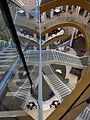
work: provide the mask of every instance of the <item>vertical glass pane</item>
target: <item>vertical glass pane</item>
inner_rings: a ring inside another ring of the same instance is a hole
[[[0,28],[1,28],[0,33],[0,112],[2,112],[2,116],[1,114],[0,119],[3,119],[3,117],[11,117],[12,115],[12,111],[14,111],[20,110],[22,108],[19,108],[12,98],[13,94],[12,95],[12,91],[15,86],[15,81],[13,85],[13,81],[15,76],[15,73],[14,73],[17,66],[17,62],[19,61],[19,57],[18,52],[13,41],[11,43],[11,39],[12,41],[11,35],[8,28],[7,27],[4,20],[3,19],[1,11],[1,8],[0,10],[0,23],[1,27]],[[16,113],[14,112],[14,116]]]
[[[33,117],[36,117],[38,117],[38,106],[37,102],[38,98],[38,92],[37,94],[38,88],[38,83],[39,73],[38,75],[39,69],[38,65],[39,63],[39,50],[38,52],[39,47],[37,37],[37,32],[30,27],[24,28],[22,23],[19,27],[15,19],[19,19],[18,18],[17,14],[19,9],[15,10],[14,12],[12,11],[13,7],[14,6],[10,3],[8,3],[10,8],[11,13],[14,23],[15,25],[16,23],[16,28],[18,36],[21,46],[28,68],[32,82],[33,90],[33,95],[31,95],[30,90],[31,86],[26,73],[24,67],[17,50],[15,45],[11,37],[9,30],[4,23],[4,21],[0,11],[0,25],[5,27],[0,31],[0,72],[0,96],[1,100],[0,105],[0,111],[4,111],[8,114],[2,114],[2,118],[5,117],[9,118],[7,117],[17,116],[15,117],[22,116],[27,116],[26,119],[29,118],[30,118],[29,115]],[[32,116],[32,113],[29,112],[33,109],[34,110],[36,110],[36,113]],[[26,24],[28,20],[28,23],[27,25],[28,27],[31,23],[28,18],[26,22]],[[9,36],[8,37],[8,39],[5,39],[5,35]],[[33,103],[34,107],[30,106],[28,108],[28,105],[32,105]],[[3,30],[5,32],[2,34]],[[7,46],[6,44],[7,42]],[[3,93],[3,97],[2,95]],[[13,114],[12,112],[13,110]],[[20,22],[20,19],[19,20]],[[33,32],[34,31],[36,32]],[[38,35],[39,37],[39,34]],[[37,113],[37,116],[36,115]]]
[[[38,95],[39,77],[39,59],[40,55],[39,48],[40,37],[39,32],[39,17],[38,8],[36,8],[36,2],[37,1],[33,2],[33,6],[30,9],[30,5],[28,9],[27,7],[26,10],[23,10],[19,8],[16,9],[16,12],[14,16],[15,16],[13,20],[15,25],[18,37],[21,44],[21,45],[25,59],[28,69],[32,81],[33,93],[31,96],[30,89],[31,87],[25,70],[22,62],[19,56],[16,58],[18,59],[15,68],[14,75],[12,81],[8,84],[10,92],[11,94],[12,92],[12,100],[15,101],[16,105],[20,108],[18,109],[22,109],[26,112],[24,114],[26,113],[31,116],[31,117],[35,119],[38,118],[38,109],[39,111],[38,102]],[[28,7],[28,2],[26,4]],[[32,113],[33,111],[33,115]]]
[[[7,0],[8,4],[11,14],[20,43],[24,56],[29,74],[32,82],[32,86],[33,90],[31,95],[31,86],[26,72],[22,61],[10,33],[10,29],[6,25],[4,19],[3,21],[3,16],[0,9],[0,111],[4,112],[1,119],[4,117],[11,117],[16,116],[12,119],[22,118],[21,116],[26,119],[30,119],[31,117],[36,120],[37,119],[41,120],[47,118],[64,99],[64,98],[68,96],[75,87],[79,78],[80,80],[82,69],[78,68],[81,63],[81,59],[84,66],[86,64],[87,58],[84,53],[87,51],[82,51],[83,54],[81,55],[80,50],[75,48],[77,44],[76,44],[80,36],[81,38],[82,36],[84,45],[83,50],[87,49],[86,48],[84,37],[83,33],[76,28],[69,26],[63,26],[66,22],[74,22],[81,25],[85,29],[89,36],[90,33],[88,25],[82,20],[80,15],[76,16],[76,7],[73,8],[73,14],[71,10],[71,6],[60,6],[51,9],[41,14],[39,9],[40,1],[38,0],[17,0],[13,2],[11,0]],[[72,83],[73,74],[73,70],[80,75],[76,76]],[[62,23],[64,24],[56,28],[51,26]],[[24,8],[23,9],[17,6],[14,2],[18,2],[17,3]],[[51,27],[54,28],[53,29],[45,30]],[[80,55],[85,57],[81,57],[79,60]]]

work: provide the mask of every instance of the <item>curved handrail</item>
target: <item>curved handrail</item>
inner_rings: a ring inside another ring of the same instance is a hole
[[[89,49],[88,36],[86,32],[82,26],[80,24],[72,22],[62,22],[64,23],[57,24],[53,26],[50,27],[42,32],[42,36],[51,31],[55,29],[60,27],[64,27],[71,26],[76,28],[82,32],[85,38],[86,44],[87,53]],[[65,36],[60,36],[62,37],[59,36],[57,37],[54,39],[51,40],[53,41],[49,40],[51,41],[46,41],[45,44],[42,44],[42,49],[44,49],[45,48],[47,44],[51,44],[51,42],[55,41],[59,38],[58,37],[60,37],[60,39],[64,39],[67,37]],[[29,28],[28,27],[28,29],[29,29]]]
[[[80,31],[81,31],[84,36],[85,39],[87,52],[89,51],[89,43],[88,39],[89,41],[88,35],[86,31],[84,29],[79,23],[73,22],[64,22],[60,23],[50,27],[42,32],[42,36],[43,35],[51,31],[52,31],[57,28],[62,27],[68,27],[66,26],[70,27],[71,27],[71,26],[76,28]]]
[[[68,37],[68,33],[65,31],[66,32],[62,35],[56,35],[55,37],[48,39],[44,42],[42,42],[42,49],[45,49],[46,46],[49,45],[58,40],[64,40]],[[34,30],[25,26],[18,25],[15,27],[19,28],[24,29],[31,32],[32,31]],[[27,37],[26,36],[22,36],[18,34],[18,36],[24,38],[28,40],[32,40],[31,41],[36,43],[38,45],[40,44],[35,40]],[[39,34],[39,32],[38,31],[34,31],[35,34]],[[42,34],[43,36],[43,31]],[[37,47],[38,47],[39,46],[37,46]]]
[[[57,36],[51,39],[47,40],[46,41],[42,43],[42,49],[45,49],[46,46],[50,45],[54,42],[58,40],[63,40],[67,39],[68,35],[60,35],[58,36]]]
[[[72,111],[73,106],[76,106],[77,104],[82,102],[82,101],[87,99],[89,95],[90,87],[90,78],[89,80],[90,72],[90,66],[89,66],[86,72],[86,73],[82,79],[82,81],[80,81],[70,95],[67,96],[64,100],[58,107],[59,108],[55,109],[55,111],[45,120],[58,120],[58,119],[62,120],[60,119],[68,109],[70,109],[72,110],[68,112],[64,118],[65,120],[65,118],[68,119],[66,118],[74,119],[75,119],[75,118],[79,113],[83,111],[83,109],[88,105],[86,104],[80,105],[77,109],[73,109]],[[76,110],[79,109],[79,111]],[[68,105],[67,103],[68,100]]]
[[[71,28],[71,26],[76,28],[83,33],[85,38],[86,43],[86,47],[87,51],[86,49],[87,53],[89,50],[89,43],[88,39],[89,37],[85,30],[87,26],[86,27],[83,23],[82,24],[80,20],[78,23],[77,19],[74,19],[72,15],[70,19],[72,20],[68,20],[68,18],[66,15],[65,22],[63,22],[62,19],[60,25],[58,21],[58,24],[56,23],[57,24],[53,23],[56,24],[52,26],[47,28],[47,29],[42,31],[41,35],[42,37],[47,33],[48,33],[53,30],[60,27],[65,27],[70,26]],[[36,34],[38,34],[40,33],[36,30],[32,30],[34,29],[29,28],[26,26],[17,25],[18,28],[20,28],[18,27],[23,28]],[[45,49],[46,45],[50,43],[51,44],[50,40],[48,43],[46,40],[45,45],[45,47],[43,43],[42,47],[43,49],[43,45]],[[54,40],[53,38],[52,43]],[[87,32],[89,32],[88,29]],[[56,38],[54,39],[59,39],[57,38]],[[67,23],[67,21],[68,21],[68,22]]]
[[[24,38],[28,40],[29,41],[33,42],[37,45],[39,45],[38,41],[33,38],[34,37],[29,37],[29,35],[25,35],[19,32],[17,32],[19,38]]]
[[[39,35],[39,32],[37,30],[33,29],[28,26],[24,25],[19,25],[17,24],[15,25],[17,29],[18,28],[24,29],[35,34]]]
[[[84,0],[53,0],[51,1],[46,3],[42,5],[40,5],[40,14],[42,14],[44,12],[48,11],[48,10],[56,7],[61,6],[71,5],[80,6],[85,9],[89,12],[90,12],[90,3],[88,1]]]

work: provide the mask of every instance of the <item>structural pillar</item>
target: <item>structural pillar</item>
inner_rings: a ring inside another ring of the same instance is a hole
[[[88,11],[84,10],[83,17],[85,17],[85,16],[87,12]]]
[[[47,52],[49,50],[49,46],[47,46],[46,48]]]
[[[70,5],[66,5],[66,14],[68,12],[69,6]]]
[[[76,8],[76,14],[79,15],[80,9],[82,7],[78,6]]]
[[[34,50],[37,51],[37,47],[35,46],[34,45]]]
[[[72,46],[74,35],[76,31],[76,28],[72,28],[72,34],[70,42],[70,48]]]
[[[52,8],[50,11],[50,18],[52,19],[53,18],[53,14],[54,10]]]
[[[41,22],[44,23],[45,26],[46,20],[46,12],[45,12],[41,14]]]
[[[34,34],[34,40],[36,40],[36,34]]]
[[[26,16],[28,20],[29,18],[29,13],[26,12]]]
[[[80,10],[80,8],[82,7],[78,6],[76,8],[76,18],[78,19],[79,14]]]
[[[45,36],[45,40],[49,39],[48,38],[48,32]]]
[[[61,11],[63,11],[63,6],[60,7]]]
[[[75,33],[77,36],[78,30],[78,29],[76,29]]]
[[[78,16],[81,8],[79,5],[78,10]]]
[[[71,9],[73,13],[74,7],[74,6],[73,4],[71,8]]]
[[[86,20],[86,24],[87,24],[90,18],[90,13],[88,13],[88,14],[85,20]]]

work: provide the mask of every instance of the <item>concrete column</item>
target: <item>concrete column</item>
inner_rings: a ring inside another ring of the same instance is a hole
[[[69,7],[70,6],[66,5],[66,14],[68,11]]]
[[[78,20],[80,9],[82,7],[78,6],[76,8],[76,20]]]
[[[75,34],[76,36],[78,32],[78,29],[76,29]]]
[[[49,39],[48,38],[48,32],[45,36],[45,40]]]
[[[28,20],[29,18],[29,13],[26,12],[26,16]]]
[[[90,14],[89,12],[86,18],[86,22],[87,24],[90,18]]]
[[[72,30],[72,34],[70,44],[70,48],[72,45],[74,36],[76,29],[77,28],[73,28]]]
[[[78,10],[78,5],[76,8],[76,14]]]
[[[49,50],[49,46],[48,47],[47,45],[46,50]]]
[[[50,11],[50,18],[52,19],[53,18],[53,14],[54,10],[52,8]]]
[[[37,51],[37,47],[35,46],[34,45],[34,50]]]
[[[85,16],[87,12],[88,11],[84,10],[83,17],[85,17]]]
[[[72,5],[71,9],[73,12],[74,8],[74,5]]]
[[[36,34],[34,34],[34,40],[36,40]]]
[[[77,13],[78,11],[78,16],[81,8],[79,5],[78,9]]]
[[[63,11],[63,6],[60,7],[61,11]]]
[[[76,8],[76,14],[79,15],[80,9],[82,7],[78,6]]]
[[[42,13],[41,16],[41,22],[44,22],[44,13]]]
[[[46,12],[45,12],[41,14],[41,23],[42,21],[45,25],[46,17]]]

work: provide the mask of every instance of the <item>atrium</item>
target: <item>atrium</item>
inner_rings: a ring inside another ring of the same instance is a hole
[[[88,0],[0,0],[0,120],[90,120],[90,1]]]

